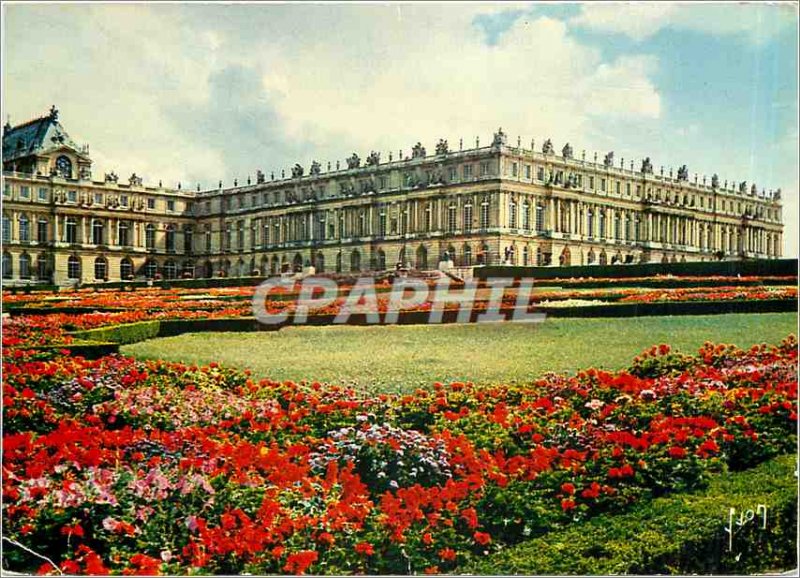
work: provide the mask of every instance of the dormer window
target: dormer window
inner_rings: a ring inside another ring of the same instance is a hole
[[[59,175],[65,178],[72,178],[72,164],[69,158],[62,155],[57,158],[56,163],[56,170]]]

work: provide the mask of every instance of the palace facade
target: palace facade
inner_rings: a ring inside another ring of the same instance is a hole
[[[674,172],[654,171],[649,157],[636,166],[608,153],[601,162],[574,155],[569,143],[558,154],[549,139],[538,149],[510,145],[501,129],[487,146],[453,150],[441,140],[430,155],[419,142],[406,157],[371,153],[363,162],[355,153],[341,165],[312,163],[307,172],[300,164],[278,178],[258,171],[256,180],[201,192],[146,185],[134,174],[122,182],[113,172],[94,180],[88,147],[77,145],[64,131],[54,107],[48,115],[14,127],[6,125],[3,135],[2,275],[5,283],[89,283],[151,277],[162,278],[264,275],[313,266],[317,273],[391,270],[399,263],[415,269],[434,269],[443,257],[460,267],[500,263],[551,266],[781,257],[783,228],[780,191],[758,191],[757,186],[689,176],[686,166]]]

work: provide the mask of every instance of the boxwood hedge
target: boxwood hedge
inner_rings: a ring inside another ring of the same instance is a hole
[[[747,471],[718,475],[704,491],[658,498],[622,514],[602,515],[559,531],[555,531],[468,563],[457,573],[482,575],[503,574],[532,575],[559,574],[744,574],[797,568],[797,456],[782,456]],[[725,530],[730,508],[736,508],[736,516],[749,509],[755,510],[758,504],[767,505],[767,528],[761,529],[760,516],[734,533],[733,550],[729,551],[728,535]]]

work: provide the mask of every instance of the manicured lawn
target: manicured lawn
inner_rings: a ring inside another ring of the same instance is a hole
[[[704,341],[732,343],[745,348],[757,343],[776,343],[797,329],[797,313],[772,313],[608,319],[549,319],[539,324],[498,323],[494,324],[362,327],[288,327],[277,332],[192,334],[152,340],[122,347],[122,352],[141,358],[155,358],[199,364],[217,361],[229,366],[252,369],[255,376],[283,380],[311,380],[349,384],[374,390],[405,392],[440,381],[471,381],[478,383],[529,381],[548,371],[571,372],[592,366],[608,369],[627,367],[633,357],[649,346],[664,342],[683,352],[694,353]]]

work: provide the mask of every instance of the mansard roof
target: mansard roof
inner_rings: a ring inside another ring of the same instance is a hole
[[[4,161],[42,153],[52,149],[66,146],[80,153],[82,149],[72,140],[58,121],[58,111],[53,107],[48,115],[34,119],[13,127],[7,125],[4,129],[2,141],[2,152]]]

